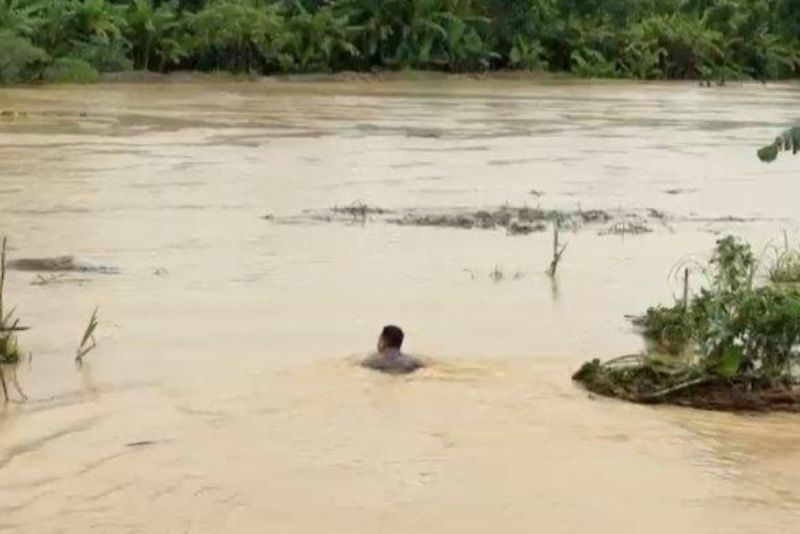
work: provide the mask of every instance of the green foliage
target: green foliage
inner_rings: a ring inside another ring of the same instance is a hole
[[[4,29],[21,36],[29,36],[33,34],[35,30],[37,22],[37,12],[40,8],[39,2],[30,2],[23,0],[0,0],[0,29]]]
[[[75,42],[70,53],[70,57],[82,60],[89,64],[95,69],[101,72],[117,72],[130,70],[133,66],[133,62],[129,59],[130,47],[126,41],[122,39],[109,39],[108,37],[94,36],[87,40]]]
[[[96,347],[96,342],[94,335],[98,325],[98,309],[95,308],[85,329],[78,348],[76,352],[75,361],[78,366],[81,366],[83,362],[83,358]]]
[[[572,72],[580,77],[591,78],[613,78],[617,77],[617,70],[614,62],[605,58],[601,52],[591,49],[573,51],[572,56]]]
[[[48,58],[45,51],[35,46],[28,39],[6,30],[0,30],[0,83],[11,83],[35,80]]]
[[[162,3],[157,6],[150,0],[132,0],[127,11],[127,37],[133,45],[132,55],[134,64],[137,69],[148,70],[154,62],[158,65],[158,70],[163,70],[167,65],[176,64],[187,55],[183,42],[184,38],[181,23],[178,17],[177,5],[176,1]]]
[[[101,71],[111,71],[126,70],[131,67],[130,54],[130,45],[122,34],[125,24],[122,7],[106,0],[27,0],[30,4],[35,5],[35,19],[31,25],[33,29],[30,36],[34,44],[47,51],[49,55],[56,58],[69,57],[81,59]]]
[[[800,126],[795,126],[785,131],[774,140],[772,144],[765,146],[758,150],[757,154],[760,160],[766,162],[773,162],[781,151],[790,151],[795,155],[800,149]]]
[[[544,57],[545,50],[540,42],[535,40],[527,40],[521,35],[517,35],[509,52],[508,61],[510,66],[514,68],[529,70],[541,70],[546,67],[547,63]]]
[[[800,8],[797,0],[473,0],[0,0],[0,29],[24,39],[54,58],[70,57],[82,59],[100,71],[136,69],[192,69],[246,72],[365,70],[403,68],[432,69],[455,72],[510,68],[567,71],[583,77],[624,77],[642,79],[695,79],[718,84],[741,79],[767,80],[796,76],[800,65]]]
[[[307,71],[325,71],[336,65],[346,64],[348,58],[357,58],[360,54],[359,50],[350,40],[354,30],[349,27],[349,21],[347,16],[338,15],[331,7],[326,6],[313,13],[297,5],[296,13],[287,18],[285,35],[281,48],[285,58],[284,67],[291,65],[292,70]]]
[[[188,15],[189,39],[189,49],[196,55],[195,60],[200,67],[213,70],[222,69],[237,72],[248,72],[257,68],[264,72],[274,69],[276,64],[286,65],[292,60],[281,55],[281,49],[285,40],[283,22],[277,4],[259,8],[254,3],[240,2],[219,2],[211,3],[199,13]]]
[[[800,283],[800,251],[796,250],[792,250],[788,249],[779,254],[774,264],[769,271],[769,280],[775,284]]]
[[[4,291],[6,267],[6,238],[2,238],[2,245],[0,249],[0,364],[10,364],[17,363],[20,359],[20,353],[15,333],[19,323],[19,319],[15,318],[13,309],[6,311],[4,307]],[[5,382],[3,386],[5,390]]]
[[[681,303],[668,307],[651,308],[643,321],[643,335],[661,348],[676,354],[688,352],[698,357],[699,365],[711,373],[726,377],[735,375],[739,378],[745,378],[752,384],[791,380],[791,366],[800,361],[797,349],[800,342],[800,292],[797,288],[772,285],[753,287],[757,263],[749,245],[732,237],[727,237],[719,241],[709,265],[710,288],[703,290],[685,306]]]
[[[706,270],[710,284],[697,295],[672,306],[651,308],[639,322],[643,329],[643,335],[655,345],[647,353],[620,357],[604,362],[594,360],[583,365],[572,377],[596,393],[639,402],[672,402],[697,407],[735,409],[763,409],[772,402],[795,409],[800,408],[800,394],[795,390],[800,381],[796,372],[800,359],[800,290],[796,285],[770,284],[758,287],[753,284],[757,263],[749,245],[731,236],[718,241],[714,254]]]
[[[99,80],[99,74],[90,64],[83,60],[75,58],[58,58],[49,66],[43,71],[43,80],[47,82],[62,83],[72,83],[79,84],[94,83]]]

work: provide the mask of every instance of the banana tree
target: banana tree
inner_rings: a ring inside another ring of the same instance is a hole
[[[347,33],[358,50],[360,63],[364,67],[375,65],[383,66],[387,63],[387,59],[394,55],[390,48],[390,42],[397,28],[395,21],[396,12],[392,7],[392,2],[377,2],[373,0],[341,0],[332,5],[338,17],[346,17],[348,22]]]
[[[238,3],[214,3],[197,13],[188,15],[189,44],[196,60],[202,68],[223,69],[234,71],[251,71],[258,68],[263,69],[274,62],[279,61],[279,50],[284,38],[283,20],[276,6],[257,7]]]
[[[319,9],[312,13],[298,3],[293,13],[287,15],[286,27],[288,36],[283,51],[294,58],[294,68],[303,71],[324,70],[341,66],[342,62],[360,55],[358,48],[350,41],[350,37],[353,32],[349,25],[348,17],[327,6]]]
[[[462,16],[452,12],[448,12],[436,17],[440,24],[445,30],[446,37],[443,42],[443,46],[448,62],[448,70],[455,71],[470,69],[485,69],[489,67],[490,60],[500,57],[489,48],[487,40],[483,36],[487,34],[491,21],[486,17],[470,15]]]
[[[152,0],[133,0],[127,11],[127,35],[133,46],[133,56],[135,69],[150,70],[151,59],[155,58],[159,61],[158,70],[162,70],[169,63],[177,63],[187,54],[178,38],[180,27],[177,9],[178,5],[176,0],[160,4],[156,7]]]
[[[40,11],[42,7],[42,2],[27,0],[0,0],[0,29],[8,30],[18,35],[29,37],[35,32],[37,25],[40,21]]]

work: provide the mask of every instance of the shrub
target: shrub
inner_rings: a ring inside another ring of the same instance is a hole
[[[97,70],[84,60],[75,58],[58,58],[49,66],[44,71],[43,76],[43,80],[48,82],[84,84],[98,82],[99,76]]]
[[[17,35],[7,30],[0,30],[0,83],[11,83],[37,80],[42,69],[48,59],[48,55],[41,49],[36,47],[26,38]]]
[[[114,72],[127,71],[133,69],[133,61],[129,59],[130,47],[124,39],[95,36],[87,41],[76,42],[73,49],[69,56],[87,62],[98,71],[103,72]]]

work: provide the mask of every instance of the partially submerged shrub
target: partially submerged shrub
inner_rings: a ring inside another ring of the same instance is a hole
[[[772,162],[776,160],[778,155],[781,151],[790,151],[795,155],[800,149],[800,126],[795,126],[783,132],[770,144],[759,149],[757,153],[760,160],[764,162]]]
[[[694,328],[690,310],[686,310],[680,302],[671,307],[660,306],[649,308],[641,322],[644,337],[656,344],[657,348],[672,354],[679,354],[685,351],[693,339]]]
[[[752,392],[780,389],[799,383],[795,371],[800,361],[800,291],[797,287],[771,284],[755,287],[754,280],[757,263],[749,245],[731,236],[719,240],[707,270],[711,284],[694,297],[667,307],[651,307],[639,322],[644,337],[653,343],[653,351],[621,366],[595,361],[586,365],[574,376],[593,391],[635,401],[654,401],[677,395],[687,395],[687,389],[713,386],[717,397],[726,387]],[[800,410],[800,395],[794,405]]]
[[[37,80],[42,68],[49,58],[45,51],[33,45],[28,39],[6,30],[0,30],[0,83],[13,83]]]
[[[99,80],[99,74],[90,64],[83,60],[74,58],[58,58],[49,66],[45,70],[43,74],[44,81],[50,82],[83,84],[94,83]]]

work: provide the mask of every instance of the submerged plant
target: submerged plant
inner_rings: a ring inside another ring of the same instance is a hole
[[[6,251],[7,239],[4,237],[2,241],[2,248],[0,248],[0,381],[5,401],[9,400],[7,383],[3,367],[3,365],[16,365],[21,360],[21,353],[18,344],[16,333],[27,328],[19,326],[20,320],[15,315],[15,309],[7,311],[4,306],[4,291],[6,267]],[[19,386],[16,383],[15,375],[12,375],[12,380],[20,392]]]
[[[94,337],[94,333],[98,325],[97,314],[98,310],[96,307],[91,316],[83,335],[79,346],[76,352],[75,360],[79,367],[83,362],[83,357],[96,347],[96,341]]]
[[[768,275],[771,282],[777,284],[800,283],[800,250],[791,248],[788,241],[788,238],[784,232],[784,247],[782,250],[776,249],[776,260],[769,270]]]

